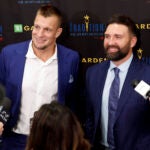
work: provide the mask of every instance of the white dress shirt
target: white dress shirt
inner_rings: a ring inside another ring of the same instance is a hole
[[[24,74],[22,84],[22,90],[21,105],[19,119],[18,123],[16,128],[13,129],[14,132],[27,135],[29,134],[30,124],[30,120],[33,116],[34,112],[38,110],[41,105],[45,103],[49,103],[54,100],[57,100],[58,84],[58,71],[57,52],[57,46],[56,46],[54,55],[51,57],[45,62],[44,62],[37,57],[34,53],[31,44],[32,46],[32,42],[31,40],[28,51],[26,55],[26,61],[24,70]]]

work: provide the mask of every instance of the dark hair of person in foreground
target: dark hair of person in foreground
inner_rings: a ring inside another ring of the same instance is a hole
[[[76,116],[72,113],[70,109],[65,106],[60,104],[56,101],[54,101],[49,104],[45,104],[41,106],[41,107],[35,114],[32,120],[30,134],[28,138],[26,149],[27,150],[90,150],[90,146],[89,142],[85,139],[84,138],[84,134],[79,122]]]

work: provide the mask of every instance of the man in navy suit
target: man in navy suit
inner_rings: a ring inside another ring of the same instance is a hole
[[[93,150],[150,150],[150,104],[149,100],[144,99],[141,95],[136,92],[131,84],[133,80],[142,80],[149,84],[150,84],[150,66],[141,62],[135,55],[136,50],[140,47],[140,34],[134,22],[128,17],[124,15],[114,15],[108,22],[104,36],[104,45],[106,56],[108,60],[99,64],[95,65],[91,67],[87,70],[86,79],[86,90],[87,94],[86,105],[86,118],[85,129],[86,135],[89,139],[93,145]],[[110,139],[108,141],[108,135],[109,101],[109,91],[112,82],[115,76],[113,70],[116,66],[120,70],[119,74],[120,82],[118,103],[114,115],[114,122],[111,126],[113,137],[112,139],[114,144],[112,149]]]
[[[34,22],[34,27],[32,33],[32,40],[10,45],[5,47],[2,51],[0,57],[0,82],[5,86],[6,90],[6,95],[10,98],[12,102],[12,106],[10,112],[10,118],[4,127],[3,139],[2,148],[0,149],[7,150],[24,150],[26,143],[26,138],[29,133],[30,125],[30,118],[32,118],[35,111],[38,110],[41,105],[45,103],[49,103],[54,100],[58,100],[62,104],[66,105],[71,108],[72,108],[76,87],[78,73],[79,57],[78,53],[70,49],[58,44],[56,44],[56,40],[60,35],[62,33],[62,29],[61,25],[62,21],[62,16],[59,10],[55,7],[51,5],[46,5],[40,7],[37,12]]]

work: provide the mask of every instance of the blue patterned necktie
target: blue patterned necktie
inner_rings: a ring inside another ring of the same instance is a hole
[[[110,88],[109,97],[108,112],[108,131],[107,138],[110,149],[113,150],[115,147],[114,141],[113,128],[115,119],[115,115],[117,108],[118,101],[119,97],[119,84],[120,86],[119,71],[121,71],[117,68],[112,69],[114,70],[115,76]]]

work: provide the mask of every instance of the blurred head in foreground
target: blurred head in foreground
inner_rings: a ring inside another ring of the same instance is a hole
[[[26,149],[27,150],[88,150],[90,149],[90,145],[86,139],[84,139],[84,134],[79,122],[76,117],[66,106],[62,105],[55,101],[54,101],[50,104],[45,104],[36,112],[32,121],[30,133],[27,144]]]

